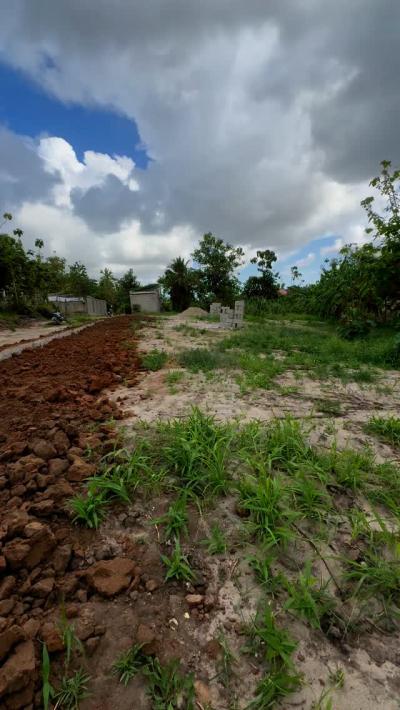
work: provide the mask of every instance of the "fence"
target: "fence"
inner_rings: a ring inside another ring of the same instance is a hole
[[[49,296],[48,300],[65,316],[71,315],[79,313],[90,315],[97,315],[99,316],[107,314],[107,305],[105,300],[95,298],[90,296],[85,297],[75,297],[60,295],[59,294]]]

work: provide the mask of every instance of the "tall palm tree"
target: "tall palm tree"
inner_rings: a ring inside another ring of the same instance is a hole
[[[160,278],[160,282],[169,295],[173,310],[179,312],[186,309],[190,304],[193,298],[193,272],[188,266],[189,262],[180,257],[176,257],[167,268],[164,275]]]

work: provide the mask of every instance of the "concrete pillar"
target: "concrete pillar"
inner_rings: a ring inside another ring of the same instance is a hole
[[[221,308],[221,304],[216,302],[213,302],[210,306],[210,310],[209,312],[211,316],[220,316]]]
[[[243,301],[235,301],[234,313],[233,322],[233,328],[239,328],[243,326],[244,318],[244,312],[245,302]]]

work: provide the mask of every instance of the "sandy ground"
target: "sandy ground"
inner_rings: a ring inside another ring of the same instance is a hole
[[[222,421],[236,419],[243,421],[257,419],[264,421],[287,414],[306,420],[312,443],[323,446],[336,441],[339,447],[360,448],[367,444],[374,448],[379,460],[399,460],[396,452],[390,447],[365,434],[362,425],[373,414],[398,415],[400,406],[400,380],[397,372],[383,372],[378,385],[343,384],[337,380],[323,382],[303,376],[295,378],[294,373],[287,372],[278,379],[279,387],[268,390],[241,391],[235,372],[214,372],[210,375],[183,373],[182,379],[171,387],[166,378],[170,371],[179,369],[173,355],[186,348],[205,347],[226,334],[217,324],[184,320],[179,317],[170,317],[142,330],[139,347],[145,352],[156,348],[166,351],[170,356],[167,367],[157,372],[141,373],[136,388],[120,387],[112,395],[126,414],[123,425],[128,435],[134,433],[139,421],[150,423],[175,417],[186,417],[194,404]],[[386,637],[373,632],[358,646],[338,647],[321,634],[294,618],[288,631],[299,643],[294,659],[298,670],[304,674],[304,684],[301,690],[285,699],[280,708],[308,708],[346,710],[375,710],[379,706],[387,710],[398,710],[400,656],[396,636]],[[197,672],[209,687],[212,707],[216,710],[227,710],[245,708],[260,677],[258,672],[240,652],[244,642],[239,628],[254,612],[261,594],[246,560],[252,550],[244,545],[239,553],[216,559],[211,556],[208,561],[215,581],[215,590],[221,609],[192,631],[199,647],[203,649],[221,628],[235,657],[232,705],[221,696],[221,684],[214,680],[215,667],[205,653],[198,662]],[[214,520],[221,522],[226,532],[235,536],[234,527],[238,525],[231,500],[225,498],[202,524],[206,526]],[[318,704],[329,683],[328,675],[339,668],[344,670],[345,678],[344,687],[331,693],[332,706],[326,700]],[[328,400],[340,403],[340,414],[332,417],[320,411],[320,403]],[[190,333],[176,330],[183,322],[197,330]]]
[[[313,425],[312,443],[331,443],[334,438],[340,447],[348,446],[359,448],[367,444],[373,446],[379,458],[399,460],[398,454],[389,446],[366,434],[361,427],[372,416],[398,416],[400,409],[400,377],[397,371],[382,371],[379,381],[373,384],[343,383],[337,379],[322,381],[288,371],[276,379],[278,387],[269,390],[259,389],[243,391],[237,381],[239,372],[215,371],[211,373],[192,374],[176,364],[173,355],[185,349],[208,347],[228,334],[215,323],[192,321],[177,316],[166,319],[159,319],[157,326],[142,329],[139,347],[144,353],[153,349],[165,350],[170,356],[168,369],[142,374],[136,389],[122,388],[117,391],[127,419],[125,423],[129,426],[138,418],[149,423],[158,419],[187,416],[192,406],[197,406],[220,421],[237,418],[241,422],[256,420],[265,421],[286,415],[309,420]],[[165,376],[171,371],[181,370],[183,374],[182,380],[175,385],[169,387]],[[340,406],[340,414],[332,417],[322,411],[328,402]],[[192,335],[175,329],[185,322],[193,331]]]
[[[15,330],[0,330],[0,348],[4,346],[13,345],[21,342],[22,341],[26,342],[27,341],[34,340],[42,336],[46,336],[52,333],[58,332],[68,327],[67,325],[61,326],[54,326],[50,328],[47,321],[43,322],[36,322],[33,325],[15,328]]]

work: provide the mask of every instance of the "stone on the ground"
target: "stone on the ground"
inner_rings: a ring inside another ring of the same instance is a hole
[[[89,567],[85,572],[85,576],[90,586],[100,594],[106,597],[114,596],[127,588],[135,574],[135,564],[132,560],[125,558],[115,558],[111,560],[103,560]]]

